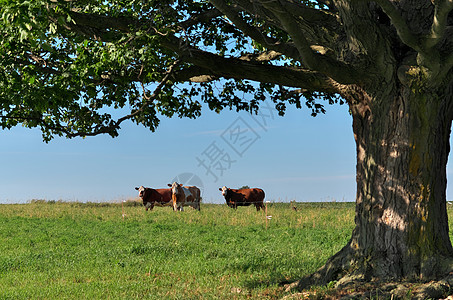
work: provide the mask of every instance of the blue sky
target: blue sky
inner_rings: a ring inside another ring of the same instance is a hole
[[[156,133],[131,123],[123,123],[119,137],[113,139],[108,136],[69,139],[57,137],[47,144],[43,143],[40,130],[19,127],[9,130],[0,131],[0,203],[21,203],[36,199],[92,202],[125,200],[135,198],[137,194],[134,187],[142,185],[157,188],[164,187],[176,178],[184,183],[202,186],[203,200],[210,203],[224,203],[218,188],[224,185],[235,188],[245,185],[263,188],[269,201],[355,201],[355,148],[352,131],[351,119],[345,105],[326,106],[327,114],[312,118],[308,109],[297,109],[289,107],[284,117],[278,116],[271,106],[265,105],[258,116],[253,117],[246,112],[224,111],[218,114],[205,109],[201,117],[195,120],[174,118],[162,118]]]

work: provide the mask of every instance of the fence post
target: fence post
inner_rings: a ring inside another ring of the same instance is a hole
[[[265,226],[267,231],[268,225],[268,219],[269,221],[272,217],[273,216],[268,216],[267,203],[268,205],[269,201],[266,201],[265,204]]]
[[[124,212],[124,204],[125,200],[123,200],[122,203],[122,218],[124,222],[125,215],[126,216]]]

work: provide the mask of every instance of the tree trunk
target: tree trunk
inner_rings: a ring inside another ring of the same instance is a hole
[[[409,89],[403,88],[389,97],[366,99],[367,95],[363,92],[357,93],[354,102],[348,101],[353,119],[353,128],[357,151],[357,186],[355,228],[347,245],[335,255],[316,273],[302,280],[298,285],[314,284],[325,284],[333,280],[348,279],[369,281],[374,278],[391,280],[398,279],[427,280],[442,276],[453,270],[453,249],[450,242],[446,206],[446,166],[450,147],[449,142],[451,123],[448,113],[447,100],[452,98],[433,94],[415,94]],[[357,100],[358,93],[362,99]]]

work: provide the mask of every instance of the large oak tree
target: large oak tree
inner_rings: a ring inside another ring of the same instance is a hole
[[[72,137],[106,133],[116,137],[122,121],[131,120],[155,131],[161,115],[196,118],[200,113],[203,102],[216,112],[226,108],[255,112],[264,99],[271,98],[282,114],[289,103],[299,107],[305,103],[316,114],[323,111],[323,101],[347,103],[352,117],[357,153],[357,184],[355,228],[348,244],[308,279],[322,283],[347,277],[361,280],[406,278],[426,280],[444,275],[453,270],[453,250],[449,237],[446,208],[446,168],[453,111],[453,25],[453,0],[212,0],[208,1],[78,0],[1,0],[0,39],[0,124],[4,129],[20,124],[30,127],[40,127],[46,141],[57,135]],[[113,107],[129,111],[122,118],[114,119],[109,113]]]

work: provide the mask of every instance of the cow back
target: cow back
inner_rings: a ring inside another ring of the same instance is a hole
[[[188,189],[193,197],[193,202],[200,202],[201,197],[201,193],[199,188],[195,186],[185,186],[186,189]]]
[[[249,189],[229,189],[232,191],[231,196],[231,201],[233,201],[238,204],[243,204],[248,205],[258,203],[263,203],[265,195],[263,190],[259,188],[253,188]]]
[[[172,193],[171,189],[167,188],[164,188],[160,189],[155,189],[155,190],[160,197],[160,198],[159,202],[162,204],[167,204],[171,201]]]

